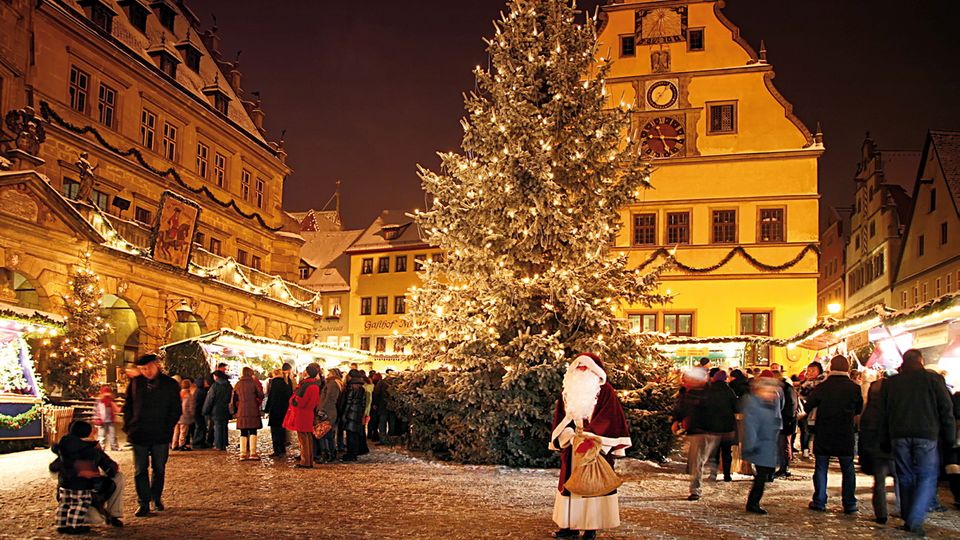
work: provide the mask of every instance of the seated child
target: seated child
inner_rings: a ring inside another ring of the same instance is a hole
[[[92,425],[83,421],[74,421],[70,426],[69,431],[51,450],[59,457],[50,464],[50,471],[58,473],[58,491],[57,498],[59,502],[57,517],[58,532],[65,534],[84,534],[90,530],[87,517],[91,507],[97,510],[107,523],[116,527],[122,527],[122,510],[120,506],[122,483],[119,476],[119,465],[108,456],[96,441],[86,440],[92,434]]]

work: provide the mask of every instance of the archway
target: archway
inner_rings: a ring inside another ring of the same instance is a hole
[[[171,330],[170,339],[171,343],[189,339],[206,333],[206,326],[204,321],[200,316],[192,312],[187,313],[178,314],[178,318],[183,320],[178,320],[173,325]]]
[[[38,289],[36,283],[18,271],[6,268],[0,269],[0,301],[4,301],[13,303],[20,307],[30,309],[42,310],[41,299],[41,293]]]
[[[133,362],[138,354],[140,343],[140,324],[135,306],[126,300],[113,294],[106,294],[103,298],[101,309],[101,315],[112,329],[102,338],[103,343],[114,350],[106,370],[106,379],[108,383],[116,382],[126,362]]]

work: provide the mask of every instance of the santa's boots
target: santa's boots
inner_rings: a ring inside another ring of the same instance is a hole
[[[579,531],[566,528],[561,528],[553,533],[553,538],[574,538],[579,536]]]
[[[257,450],[257,440],[258,436],[255,434],[250,436],[249,435],[248,450],[248,460],[260,460]]]
[[[596,538],[596,531],[594,530],[585,530],[587,531],[583,531],[583,535],[581,537],[582,540],[595,540]]]
[[[249,459],[249,437],[245,436],[240,436],[240,460],[245,461]]]

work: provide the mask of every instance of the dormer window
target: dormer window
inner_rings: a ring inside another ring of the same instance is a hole
[[[189,39],[176,45],[176,47],[180,53],[186,66],[195,72],[199,73],[200,67],[200,62],[202,53]]]
[[[130,24],[141,32],[146,34],[146,24],[150,11],[148,7],[143,4],[140,0],[121,0],[117,3],[126,11]]]
[[[79,3],[84,9],[92,24],[109,35],[112,31],[112,22],[113,18],[117,13],[101,0],[81,0]]]
[[[174,56],[171,52],[161,45],[149,51],[148,54],[153,57],[161,71],[163,72],[172,78],[176,78],[176,70],[180,60]]]
[[[203,94],[208,97],[216,110],[223,115],[228,115],[228,109],[230,98],[219,86],[219,79],[212,84],[207,86],[202,89]]]
[[[403,225],[386,225],[381,229],[381,233],[382,237],[386,240],[395,240],[399,238],[409,225],[408,223]]]
[[[164,1],[156,1],[151,4],[151,6],[154,10],[162,26],[170,31],[174,31],[175,27],[175,20],[176,14],[175,10]]]

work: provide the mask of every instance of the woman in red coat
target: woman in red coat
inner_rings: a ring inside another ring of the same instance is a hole
[[[261,412],[261,407],[264,397],[264,393],[260,382],[255,378],[253,369],[245,366],[242,370],[242,376],[234,387],[232,399],[232,406],[237,418],[237,427],[240,431],[240,437],[241,461],[250,460],[260,460],[257,451],[257,431],[262,427]]]
[[[314,463],[313,458],[314,454],[313,447],[313,427],[315,411],[320,402],[320,396],[321,382],[318,378],[320,371],[319,364],[311,363],[306,368],[308,378],[301,381],[290,401],[291,408],[295,409],[294,413],[292,429],[297,432],[300,446],[300,463],[295,467],[304,468],[312,468]]]

